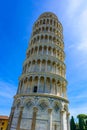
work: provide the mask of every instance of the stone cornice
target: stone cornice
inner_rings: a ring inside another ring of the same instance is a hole
[[[40,55],[42,54],[34,55],[36,54],[33,55],[24,61],[23,66],[28,62],[32,60],[40,59],[43,60],[44,59],[48,61],[49,60],[51,60],[53,62],[57,62],[58,64],[58,62],[63,65],[65,66],[64,62],[61,61],[57,58],[53,56],[47,55]]]
[[[27,52],[32,48],[41,46],[44,47],[45,46],[54,48],[62,51],[64,54],[65,56],[64,50],[63,52],[63,48],[61,48],[56,44],[54,43],[53,45],[52,42],[47,42],[47,43],[40,41],[42,42],[36,42],[37,44],[32,45],[34,46],[30,45],[30,44],[29,42],[29,47],[27,48]]]
[[[19,77],[19,81],[20,80],[27,77],[32,76],[40,76],[41,78],[41,76],[45,77],[43,76],[47,77],[54,78],[58,80],[58,79],[62,81],[65,81],[67,84],[67,80],[61,76],[57,75],[59,74],[55,74],[48,72],[28,72],[27,74],[23,74]]]
[[[61,33],[62,35],[63,31],[62,32],[60,28],[53,25],[47,24],[45,26],[42,24],[40,25],[38,25],[40,26],[38,27],[34,27],[33,30],[33,31],[39,28],[40,27],[44,27],[51,27],[55,29],[60,33]],[[50,32],[49,31],[49,33],[50,33]]]
[[[61,42],[63,45],[63,39],[59,39],[61,38],[59,37],[53,33],[49,32],[50,33],[46,32],[43,32],[39,33],[35,35],[32,37],[31,38],[32,41],[33,39],[34,38],[41,35],[50,35],[48,36],[52,35],[50,36],[54,37],[58,38],[59,42]]]
[[[41,93],[33,93],[29,94],[19,94],[14,96],[15,99],[20,97],[27,96],[34,96],[32,97],[36,96],[45,97],[58,99],[66,102],[67,103],[69,103],[68,99],[63,97],[54,95],[53,94],[49,94],[43,93],[45,94]]]
[[[31,40],[34,38],[32,37],[37,37],[39,35],[49,35],[50,37],[50,35],[54,37],[55,35],[56,39],[57,37],[59,41],[63,43],[63,35],[62,38],[60,38],[57,34],[56,36],[55,32],[50,32],[52,31],[46,32],[42,32],[44,31],[40,32],[31,36]],[[60,33],[60,35],[62,35],[64,34]],[[44,25],[43,27],[45,27]]]

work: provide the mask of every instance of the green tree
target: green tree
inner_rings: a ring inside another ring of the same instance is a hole
[[[77,114],[77,118],[87,119],[87,115],[83,114],[79,114],[78,116]]]
[[[76,125],[75,124],[74,117],[72,115],[70,122],[70,129],[72,130],[76,130]]]
[[[78,120],[79,130],[86,130],[87,128],[86,119],[87,121],[87,115],[83,114],[80,114],[77,116]]]
[[[79,120],[79,128],[80,130],[84,130],[84,122],[83,118],[80,117]]]
[[[86,118],[85,125],[85,130],[87,130],[87,120]]]

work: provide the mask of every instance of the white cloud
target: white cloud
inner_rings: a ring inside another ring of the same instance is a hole
[[[78,25],[80,28],[80,34],[83,30],[84,32],[84,28],[86,30],[85,26],[86,28],[87,26],[87,9],[83,9],[82,11],[81,9],[81,12],[79,16],[79,20],[78,18],[79,22],[78,20]],[[82,35],[84,36],[85,32],[87,35],[87,31],[85,31]],[[87,36],[86,34],[85,36]]]
[[[78,21],[79,19],[78,26],[79,34],[80,40],[80,44],[79,42],[77,48],[79,51],[83,51],[82,52],[87,54],[87,9],[84,9],[80,15]]]
[[[78,114],[87,114],[87,104],[82,105],[78,106],[78,105],[72,108],[70,106],[70,110],[71,116],[74,115],[72,116],[77,117]]]
[[[85,0],[66,0],[64,4],[65,6],[65,8],[62,3],[61,10],[63,11],[62,15],[63,13],[61,20],[62,18],[62,23],[64,24],[63,28],[64,27],[65,32],[64,36],[66,40],[65,42],[67,55],[66,54],[68,65],[69,68],[67,68],[68,72],[69,78],[70,85],[67,87],[70,87],[69,90],[70,106],[70,111],[71,115],[75,115],[76,116],[81,113],[87,113],[87,103],[84,103],[80,102],[80,105],[78,104],[80,100],[86,102],[87,97],[86,90],[86,83],[79,84],[85,79],[83,78],[87,79],[87,5],[85,2]],[[55,8],[54,10],[57,14],[59,17],[59,12],[58,5],[56,4],[57,9],[55,6],[48,7],[51,8]],[[53,2],[52,4],[53,6],[53,3],[57,3],[57,2]],[[69,6],[66,6],[67,4]],[[85,72],[84,70],[85,67]],[[72,81],[72,85],[71,83]]]
[[[8,82],[2,81],[0,79],[0,97],[8,98],[12,99],[10,98],[14,98],[13,97],[16,92],[17,87],[13,84]]]
[[[70,107],[69,107],[71,115],[72,117],[72,115],[76,117],[77,115],[82,113],[87,114],[87,102],[86,104],[87,96],[87,1],[86,4],[84,0],[68,0],[68,6],[66,12],[65,12],[67,20],[67,25],[69,26],[66,26],[66,21],[64,24],[66,30],[69,30],[67,34],[65,34],[66,42],[66,48],[67,56],[68,66],[67,70],[70,72],[66,73],[70,76],[68,76],[69,80],[68,92],[70,103]]]
[[[79,101],[87,99],[87,93],[84,93],[80,92],[80,93],[75,96],[76,95],[72,95],[72,97],[70,97],[70,100],[73,100],[71,102],[79,102]],[[74,101],[74,100],[75,100],[76,101]]]
[[[69,0],[68,3],[69,4],[67,8],[67,13],[71,19],[72,17],[73,19],[74,15],[78,12],[78,8],[79,9],[81,5],[83,0]]]
[[[77,47],[78,50],[84,52],[82,53],[87,53],[87,39],[85,40],[83,40]]]
[[[66,29],[70,30],[70,32],[69,36],[67,35],[66,39],[70,39],[70,42],[69,40],[67,41],[72,43],[67,43],[66,47],[66,51],[70,54],[66,54],[69,55],[73,58],[72,60],[74,64],[74,68],[78,68],[81,67],[79,71],[83,70],[84,74],[86,74],[87,72],[87,5],[84,0],[72,0],[70,1],[68,0],[69,5],[68,6],[66,12],[69,12],[65,14],[68,16],[66,16],[67,18],[68,24],[68,28],[65,29],[68,30]],[[85,69],[85,73],[84,71]]]
[[[87,114],[87,102],[85,102],[81,104],[81,103],[74,104],[74,108],[73,106],[72,108],[73,105],[71,103],[70,106],[70,111],[71,115],[76,116],[79,114],[83,114],[81,113],[86,114]],[[74,98],[74,100],[75,100],[75,99]]]
[[[85,2],[86,1],[80,0],[72,0],[68,2],[69,4],[69,5],[66,12],[69,12],[65,14],[67,14],[67,16],[69,25],[71,25],[72,33],[75,37],[73,38],[75,38],[73,42],[77,43],[75,44],[74,45],[77,50],[75,51],[82,51],[84,54],[84,51],[87,55],[87,6]]]
[[[7,82],[0,79],[0,104],[1,102],[0,107],[0,114],[3,115],[8,115],[9,116],[10,111],[13,99],[13,97],[15,94],[17,90],[17,88],[12,81]]]

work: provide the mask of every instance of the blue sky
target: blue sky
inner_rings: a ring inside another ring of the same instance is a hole
[[[28,47],[28,43],[31,33],[33,24],[40,14],[44,12],[49,11],[53,12],[57,15],[63,26],[64,30],[63,35],[64,33],[64,38],[65,48],[66,58],[65,62],[67,67],[66,75],[68,82],[68,87],[67,85],[68,92],[68,96],[70,103],[69,108],[71,115],[77,116],[79,113],[83,113],[87,114],[87,1],[85,0],[44,0],[44,2],[41,0],[14,0],[16,1],[8,0],[9,1],[3,0],[0,4],[0,115],[3,114],[9,115],[11,106],[12,106],[13,96],[15,95],[18,85],[18,78],[21,74],[22,70],[22,65],[25,59],[27,47]]]

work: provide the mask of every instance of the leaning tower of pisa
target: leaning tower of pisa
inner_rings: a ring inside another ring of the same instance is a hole
[[[65,57],[64,48],[63,34],[63,30],[62,26],[57,17],[54,13],[48,12],[46,12],[39,16],[39,17],[34,24],[33,27],[31,38],[29,42],[29,46],[26,53],[26,58],[23,65],[23,70],[21,75],[19,79],[19,83],[17,92],[15,96],[14,97],[14,101],[11,110],[10,119],[8,129],[11,130],[69,130],[69,117],[68,104],[67,93],[66,95],[67,89],[67,83],[65,74],[66,72],[66,66],[64,62]]]

